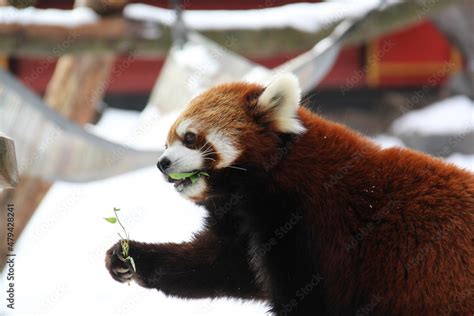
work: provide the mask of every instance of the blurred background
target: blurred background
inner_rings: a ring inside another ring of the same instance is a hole
[[[105,315],[265,315],[268,308],[264,303],[229,300],[178,300],[133,284],[129,286],[113,281],[104,267],[105,251],[118,240],[117,229],[101,218],[112,216],[114,206],[122,209],[121,218],[133,239],[151,242],[180,242],[189,240],[201,227],[204,210],[182,199],[162,178],[155,166],[170,124],[193,96],[218,83],[243,80],[265,84],[278,72],[293,72],[299,79],[304,93],[303,105],[325,117],[344,124],[371,138],[383,147],[402,146],[425,152],[473,172],[474,165],[474,1],[466,0],[381,1],[314,1],[302,2],[282,0],[202,1],[50,0],[0,0],[0,271],[0,315],[72,315],[90,313]],[[7,307],[8,274],[12,272],[4,263],[14,255],[15,310]],[[14,206],[14,245],[8,246],[8,205]]]

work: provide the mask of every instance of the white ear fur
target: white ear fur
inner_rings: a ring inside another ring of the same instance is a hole
[[[301,91],[297,77],[290,73],[286,73],[277,76],[265,89],[258,100],[258,106],[264,111],[272,111],[271,115],[278,129],[282,132],[289,133],[300,134],[306,131],[306,129],[298,118],[297,112],[301,96]]]

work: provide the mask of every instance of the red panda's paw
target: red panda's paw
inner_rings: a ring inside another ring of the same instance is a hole
[[[120,242],[118,242],[107,251],[105,260],[105,264],[107,269],[111,275],[113,279],[121,283],[130,282],[133,278],[135,274],[135,271],[130,260],[125,259],[122,254],[122,248]]]

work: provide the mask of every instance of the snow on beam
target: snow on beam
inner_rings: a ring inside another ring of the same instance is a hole
[[[331,25],[342,18],[356,17],[364,14],[371,9],[378,5],[378,0],[368,0],[355,3],[328,2],[318,3],[299,3],[263,9],[237,10],[195,10],[183,11],[183,20],[187,27],[196,31],[225,30],[246,30],[277,29],[290,28],[304,32],[311,33],[318,32],[323,28]],[[173,10],[142,4],[128,4],[124,10],[124,15],[129,18],[144,21],[151,21],[170,26],[174,24],[176,15]]]
[[[100,18],[92,9],[84,7],[79,7],[72,10],[48,9],[39,9],[32,7],[21,9],[9,6],[5,7],[0,7],[0,23],[5,24],[14,24],[34,26],[46,25],[49,26],[74,27],[86,24],[92,24],[97,22]]]
[[[87,51],[124,53],[132,51],[137,54],[164,55],[171,45],[171,28],[175,18],[173,10],[140,4],[129,4],[124,8],[122,17],[105,17],[99,19],[91,9],[79,8],[73,10],[0,8],[0,53],[23,55],[54,55]],[[189,29],[196,30],[217,43],[234,51],[248,56],[261,57],[277,54],[293,53],[309,49],[332,31],[335,26],[344,19],[364,14],[379,3],[374,0],[353,2],[327,2],[310,4],[306,3],[294,4],[273,8],[229,11],[223,10],[201,10],[185,11],[183,15],[184,22]],[[364,34],[355,37],[350,43],[357,43],[416,22],[455,0],[441,0],[435,1],[389,1],[386,7],[370,17],[372,21]]]

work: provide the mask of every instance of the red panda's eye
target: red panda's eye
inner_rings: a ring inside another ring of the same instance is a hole
[[[187,132],[184,136],[184,143],[187,145],[191,145],[195,143],[196,139],[196,134],[195,134],[191,132]]]

